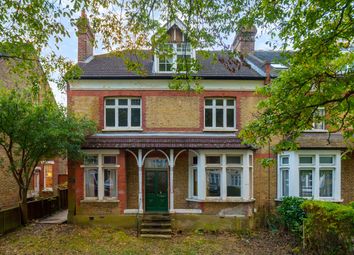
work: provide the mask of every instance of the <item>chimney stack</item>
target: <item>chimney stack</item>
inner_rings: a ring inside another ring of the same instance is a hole
[[[77,23],[77,27],[78,29],[77,33],[78,39],[78,62],[82,62],[86,61],[89,57],[93,56],[93,46],[95,38],[94,34],[91,27],[90,26],[89,21],[86,15],[85,10],[82,10],[81,15]]]
[[[254,51],[255,49],[255,38],[257,31],[256,26],[251,26],[253,27],[244,27],[239,30],[236,34],[235,38],[232,45],[232,49],[237,52],[244,56],[248,55],[249,53]]]

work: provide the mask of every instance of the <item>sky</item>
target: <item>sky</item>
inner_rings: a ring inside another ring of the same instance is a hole
[[[67,23],[66,27],[69,32],[70,36],[63,39],[63,41],[59,43],[59,49],[57,50],[55,49],[58,55],[62,56],[76,63],[77,61],[77,38],[75,33],[75,29],[68,24]],[[255,46],[256,50],[268,50],[271,48],[265,43],[270,40],[270,36],[262,31],[258,31],[256,38],[256,42]],[[54,94],[57,103],[66,106],[66,92],[60,91],[55,83],[51,83],[50,85]],[[95,49],[94,50],[94,54],[101,54],[106,52],[100,47]],[[235,36],[231,36],[227,43],[231,44]],[[97,44],[100,45],[100,43]]]

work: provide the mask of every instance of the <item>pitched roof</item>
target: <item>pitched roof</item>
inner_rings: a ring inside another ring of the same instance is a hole
[[[79,65],[83,71],[80,79],[120,79],[139,78],[162,79],[170,79],[174,74],[164,73],[153,73],[153,59],[154,57],[151,51],[141,51],[141,53],[145,53],[146,58],[144,59],[136,55],[128,54],[124,56],[141,64],[145,72],[144,75],[140,75],[134,72],[128,70],[124,62],[124,59],[112,54],[95,55],[91,60],[86,63],[79,63]],[[245,63],[238,69],[235,61],[217,51],[210,51],[211,55],[215,54],[218,56],[216,60],[211,57],[209,58],[204,58],[197,51],[197,58],[201,67],[196,76],[206,79],[246,79],[255,80],[263,79],[266,77],[261,74]]]

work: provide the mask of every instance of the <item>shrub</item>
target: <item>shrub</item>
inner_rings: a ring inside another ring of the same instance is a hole
[[[307,216],[304,222],[304,242],[306,250],[314,251],[317,254],[353,254],[354,250],[353,244],[354,236],[354,210],[353,203],[349,205],[343,205],[329,202],[313,201],[306,201],[302,204],[302,208],[306,211]]]
[[[281,205],[277,207],[277,211],[279,216],[281,225],[287,230],[294,234],[298,237],[301,238],[303,229],[302,231],[303,220],[305,217],[305,213],[301,206],[304,201],[304,199],[296,197],[285,197],[282,201]]]

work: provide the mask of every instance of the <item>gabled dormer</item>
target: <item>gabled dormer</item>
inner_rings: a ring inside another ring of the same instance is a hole
[[[186,26],[178,19],[173,22],[167,23],[166,27],[168,39],[166,44],[161,45],[155,50],[154,59],[154,73],[177,73],[184,72],[188,70],[188,65],[190,65],[195,57],[195,51],[190,44],[186,35],[184,31],[186,31]]]

